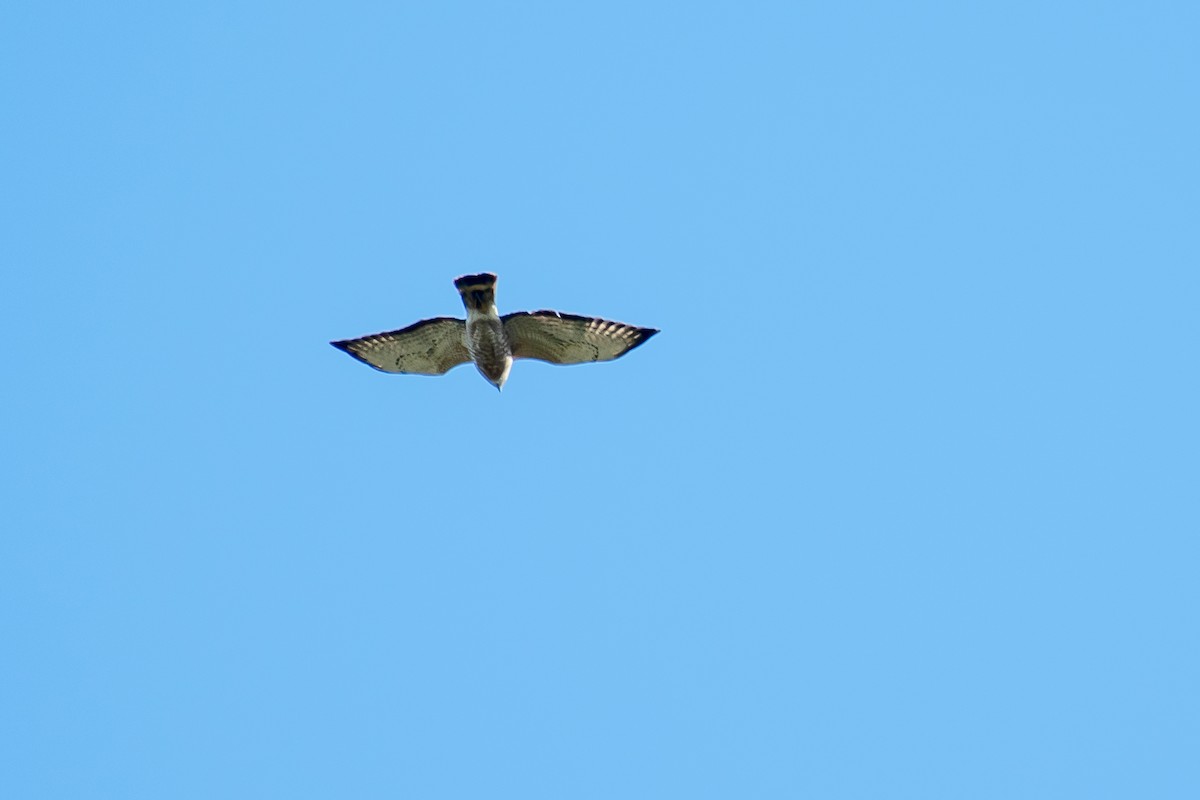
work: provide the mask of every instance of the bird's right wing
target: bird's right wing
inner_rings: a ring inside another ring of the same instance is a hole
[[[383,372],[440,375],[458,365],[472,360],[465,345],[465,321],[455,318],[442,317],[421,321],[400,330],[375,334],[354,339],[330,342],[332,345],[374,368]]]
[[[616,359],[645,342],[659,331],[655,329],[644,328],[613,321],[545,310],[530,312],[518,312],[505,315],[501,318],[515,358],[532,358],[555,364],[576,364]]]

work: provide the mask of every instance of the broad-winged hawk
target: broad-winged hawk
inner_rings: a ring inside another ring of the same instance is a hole
[[[372,367],[384,372],[441,375],[457,365],[473,361],[482,375],[500,390],[507,379],[514,359],[531,358],[555,364],[574,364],[616,359],[648,340],[659,331],[601,319],[545,310],[499,315],[495,304],[495,273],[461,276],[454,281],[467,312],[467,319],[441,317],[424,320],[399,330],[330,343]]]

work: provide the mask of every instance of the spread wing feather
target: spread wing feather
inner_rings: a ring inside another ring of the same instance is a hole
[[[465,343],[465,324],[464,320],[448,317],[440,317],[421,321],[400,330],[375,334],[354,339],[330,342],[332,345],[374,368],[383,372],[440,375],[460,364],[471,361]]]
[[[573,364],[612,360],[642,344],[659,331],[651,328],[642,328],[618,322],[545,310],[504,315],[502,319],[514,358],[532,358],[555,364]]]

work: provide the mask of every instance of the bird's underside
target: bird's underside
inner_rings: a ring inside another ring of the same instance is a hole
[[[659,331],[602,319],[546,310],[498,315],[494,300],[496,275],[488,273],[459,277],[455,282],[467,311],[467,319],[441,317],[420,321],[403,329],[330,343],[377,370],[392,373],[440,375],[458,365],[473,361],[487,380],[502,389],[514,359],[531,358],[554,364],[578,364],[616,359],[648,340]]]

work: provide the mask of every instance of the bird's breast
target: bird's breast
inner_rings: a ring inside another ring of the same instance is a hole
[[[512,361],[510,348],[500,319],[496,318],[481,317],[474,319],[468,319],[466,327],[467,348],[479,371],[490,381],[494,383],[501,381],[509,370]]]

